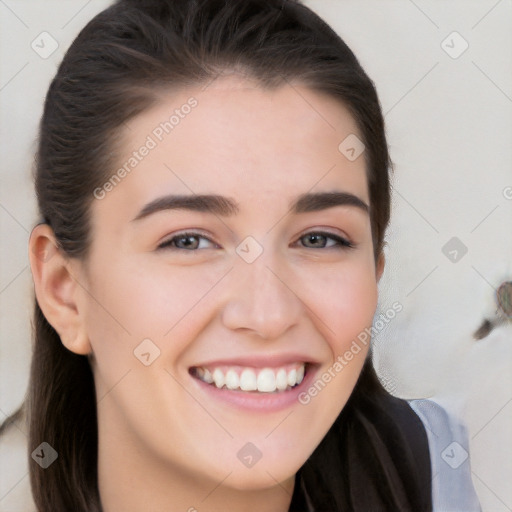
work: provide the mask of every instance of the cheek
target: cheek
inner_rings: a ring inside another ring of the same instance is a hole
[[[368,327],[371,326],[378,299],[378,290],[374,270],[371,266],[355,265],[347,266],[343,269],[328,270],[324,273],[316,275],[312,285],[308,285],[308,290],[304,296],[308,297],[308,306],[319,320],[318,327],[328,342],[334,357],[345,351],[352,341]]]
[[[134,357],[133,351],[144,339],[150,339],[163,351],[172,351],[176,356],[186,348],[186,340],[193,339],[195,330],[200,328],[200,321],[193,321],[200,314],[202,301],[222,278],[227,269],[219,268],[201,268],[197,266],[185,266],[178,269],[163,264],[137,260],[135,257],[131,262],[118,261],[117,265],[109,269],[98,265],[94,274],[90,276],[89,298],[87,308],[87,327],[92,346],[99,361],[101,354],[110,361],[115,360],[125,365],[127,360],[131,364]]]
[[[336,307],[332,312],[334,322],[337,322],[334,329],[336,333],[338,354],[347,349],[347,345],[360,336],[372,323],[377,305],[378,295],[377,285],[373,279],[364,279],[364,276],[360,276],[360,280],[354,275],[355,280],[352,287],[349,288],[350,292],[340,298],[337,309]]]
[[[370,346],[370,339],[365,330],[371,326],[377,303],[378,293],[374,273],[370,266],[346,265],[343,271],[329,271],[322,281],[323,285],[309,288],[309,300],[308,306],[315,314],[318,319],[317,326],[330,350],[330,359],[320,367],[314,379],[299,397],[299,402],[308,413],[310,431],[315,433],[318,441],[323,437],[342,410],[354,388],[363,366]]]

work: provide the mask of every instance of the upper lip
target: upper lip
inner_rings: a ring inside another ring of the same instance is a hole
[[[193,365],[190,367],[206,367],[233,366],[239,366],[259,368],[275,368],[289,364],[296,363],[302,363],[317,364],[318,362],[308,355],[296,353],[287,353],[289,354],[263,355],[252,355],[206,361]]]

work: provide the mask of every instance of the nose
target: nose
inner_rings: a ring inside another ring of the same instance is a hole
[[[283,334],[297,324],[303,313],[304,308],[300,299],[295,293],[290,273],[262,256],[252,263],[238,261],[236,267],[231,273],[230,292],[222,313],[222,322],[226,327],[235,331],[253,333],[264,339],[276,339],[283,336]]]

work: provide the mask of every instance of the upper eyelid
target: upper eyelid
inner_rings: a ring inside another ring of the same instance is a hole
[[[213,247],[208,247],[207,249],[212,249],[219,248],[221,245],[214,241],[210,236],[206,235],[199,231],[194,231],[191,230],[187,231],[183,231],[166,238],[158,244],[157,248],[165,249],[170,246],[173,241],[181,237],[192,236],[208,240],[209,243],[213,245]],[[189,252],[194,252],[204,250],[206,249],[200,249],[189,250]],[[173,249],[186,251],[186,249],[179,248],[174,246]]]
[[[301,233],[298,237],[299,239],[307,235],[312,233],[315,234],[322,234],[328,236],[337,237],[345,240],[348,242],[352,241],[351,240],[349,236],[344,234],[332,232],[327,228],[314,228],[312,229],[308,229],[305,231],[301,232]]]
[[[168,244],[174,240],[180,237],[191,236],[197,236],[206,239],[214,245],[218,245],[210,236],[200,231],[188,230],[184,230],[186,231],[179,232],[168,237],[164,237],[162,241],[158,243],[157,248]]]

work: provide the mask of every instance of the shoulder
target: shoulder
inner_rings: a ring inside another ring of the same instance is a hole
[[[432,475],[432,496],[434,512],[480,512],[481,508],[472,482],[469,451],[469,442],[466,428],[462,422],[433,400],[423,399],[406,401],[424,425],[428,440]]]

